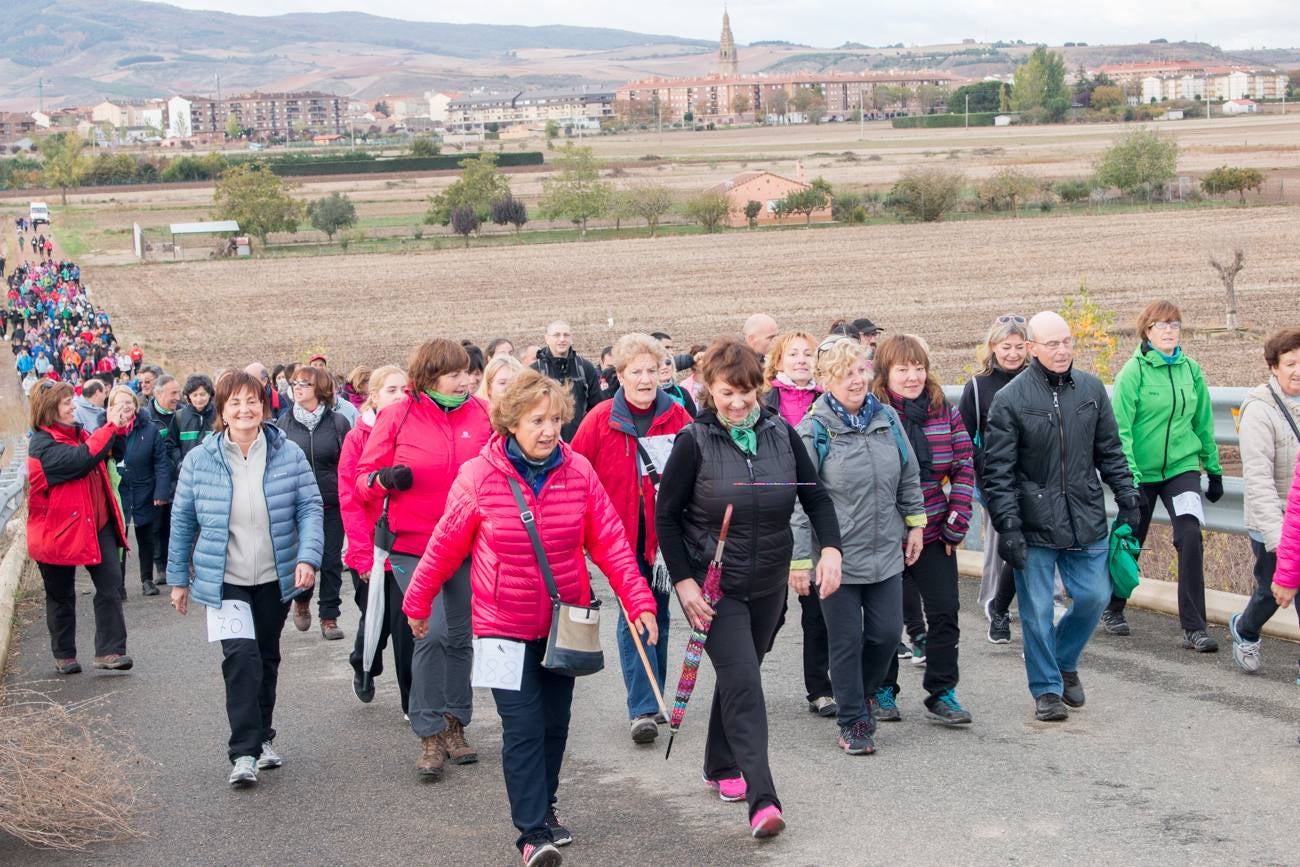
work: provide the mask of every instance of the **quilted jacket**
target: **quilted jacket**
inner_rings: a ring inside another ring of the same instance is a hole
[[[173,587],[190,587],[193,601],[212,607],[220,607],[229,537],[229,520],[233,483],[223,450],[226,434],[210,436],[186,456],[182,464],[172,510],[166,581]],[[323,505],[314,476],[303,451],[269,422],[261,427],[267,442],[266,466],[263,480],[282,601],[287,601],[303,592],[294,587],[294,572],[298,562],[320,568],[323,544]],[[194,575],[192,587],[188,570],[192,558]]]

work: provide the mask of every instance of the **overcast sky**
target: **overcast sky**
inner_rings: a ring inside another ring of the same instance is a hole
[[[1199,40],[1229,48],[1288,47],[1300,44],[1300,18],[1295,0],[1095,0],[1085,3],[1044,2],[1040,0],[924,0],[910,5],[860,0],[732,0],[729,6],[737,42],[781,39],[829,48],[850,40],[870,45],[951,42],[967,37],[984,41],[1020,39],[1057,45],[1069,40],[1096,43],[1144,42],[1156,38]],[[349,10],[412,20],[538,25],[553,24],[599,26],[717,40],[723,3],[694,0],[661,0],[651,3],[618,0],[444,0],[436,4],[418,0],[166,0],[178,6],[262,15],[296,12]]]

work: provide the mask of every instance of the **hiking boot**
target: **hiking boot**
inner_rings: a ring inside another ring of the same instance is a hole
[[[146,597],[161,595],[157,586],[151,581],[142,581],[142,595]]]
[[[1077,672],[1060,671],[1064,687],[1062,697],[1064,704],[1071,708],[1078,708],[1084,706],[1086,698],[1084,690]]]
[[[654,742],[658,735],[658,725],[655,721],[653,714],[644,714],[633,719],[630,724],[630,735],[633,742],[637,744],[649,744]]]
[[[1228,626],[1232,642],[1232,650],[1234,660],[1241,671],[1248,674],[1258,673],[1261,664],[1260,653],[1260,641],[1247,641],[1240,636],[1237,626],[1241,613],[1236,613],[1230,618]]]
[[[991,613],[987,634],[988,642],[995,644],[1009,644],[1011,639],[1010,618],[1008,614],[1001,614],[990,609]]]
[[[325,640],[339,640],[344,638],[344,632],[338,627],[336,618],[322,618],[320,621],[320,627],[322,635]]]
[[[443,778],[447,756],[440,734],[421,737],[422,749],[416,768],[418,775],[423,779],[430,782],[438,782]]]
[[[870,711],[878,722],[897,722],[902,720],[901,712],[898,707],[893,689],[889,687],[883,687],[869,698]]]
[[[56,673],[62,675],[69,675],[83,672],[79,662],[73,657],[68,659],[55,659]]]
[[[668,719],[661,713],[657,713],[653,716],[657,725],[668,725]]]
[[[562,855],[553,843],[549,842],[525,843],[521,850],[522,860],[524,867],[558,867],[562,862]]]
[[[869,755],[875,753],[875,748],[869,724],[862,719],[850,725],[841,727],[837,743],[842,750],[849,755]]]
[[[838,705],[832,697],[828,696],[821,696],[807,703],[809,711],[818,715],[826,718],[835,716],[838,712]]]
[[[1181,646],[1185,649],[1190,649],[1200,653],[1212,653],[1218,651],[1218,642],[1203,629],[1196,630],[1184,630]]]
[[[130,670],[133,666],[133,660],[128,656],[124,654],[111,654],[103,656],[95,656],[93,664],[95,668],[102,669],[120,671],[125,671]]]
[[[257,760],[257,768],[260,770],[275,769],[282,767],[284,760],[273,748],[271,742],[267,741],[262,743],[261,754]]]
[[[243,788],[257,784],[256,761],[253,756],[239,756],[235,761],[227,781],[232,787]]]
[[[751,836],[756,839],[766,839],[776,837],[784,830],[786,826],[780,809],[774,805],[769,804],[756,811],[751,821]]]
[[[915,666],[920,666],[925,664],[926,660],[926,636],[923,634],[913,639],[911,649],[911,663]]]
[[[446,728],[440,735],[444,749],[453,763],[459,765],[472,764],[478,761],[477,751],[470,746],[465,737],[463,724],[452,714],[443,714],[446,721]]]
[[[1035,715],[1037,720],[1052,722],[1068,720],[1068,711],[1060,696],[1053,693],[1046,693],[1037,697],[1035,701]]]
[[[1131,632],[1130,628],[1122,612],[1106,610],[1103,614],[1101,622],[1104,629],[1108,634],[1119,636],[1129,636]]]
[[[972,715],[962,707],[956,698],[954,690],[950,688],[927,698],[924,703],[929,719],[948,725],[960,725],[972,723]]]
[[[298,631],[303,632],[307,631],[310,627],[311,623],[311,614],[308,600],[296,601],[293,605],[292,619],[295,627]]]
[[[553,804],[548,807],[543,821],[551,834],[552,841],[556,847],[568,846],[573,840],[572,834],[562,822]]]
[[[354,671],[352,682],[354,693],[359,700],[364,703],[369,703],[373,700],[375,693],[374,682],[372,677],[365,673]]]
[[[897,658],[901,661],[910,659],[912,655],[912,651],[906,642],[900,641],[896,653]]]
[[[708,786],[719,794],[720,800],[727,802],[745,801],[747,793],[747,785],[743,777],[739,777],[714,780],[705,777],[704,780]]]

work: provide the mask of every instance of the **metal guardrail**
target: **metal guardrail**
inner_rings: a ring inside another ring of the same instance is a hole
[[[0,527],[4,526],[22,506],[26,493],[27,469],[27,441],[23,438],[15,447],[8,466],[0,473]],[[0,456],[5,452],[4,443],[0,442]]]
[[[1224,477],[1224,495],[1216,504],[1203,499],[1205,517],[1204,528],[1212,531],[1244,535],[1244,481],[1238,477]],[[1241,404],[1250,389],[1239,387],[1210,387],[1216,442],[1221,446],[1238,446],[1237,418]],[[963,386],[944,386],[945,397],[955,405],[960,399]],[[1153,518],[1153,522],[1168,525],[1171,521],[1164,508],[1156,508]],[[1104,486],[1108,516],[1113,517],[1117,514],[1111,491]]]

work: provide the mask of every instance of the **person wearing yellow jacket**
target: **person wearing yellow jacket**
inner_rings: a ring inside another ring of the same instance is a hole
[[[1205,653],[1217,651],[1217,642],[1206,632],[1202,526],[1204,519],[1200,480],[1202,470],[1209,476],[1205,498],[1214,503],[1223,496],[1222,471],[1214,435],[1211,401],[1200,367],[1181,349],[1182,325],[1180,309],[1168,300],[1156,300],[1147,305],[1138,317],[1136,332],[1142,342],[1115,379],[1113,398],[1114,411],[1125,456],[1142,498],[1141,519],[1134,535],[1144,545],[1157,500],[1163,503],[1173,526],[1173,543],[1178,553],[1178,602],[1183,648]],[[1101,620],[1108,634],[1129,635],[1131,629],[1123,616],[1126,600],[1114,595]]]

